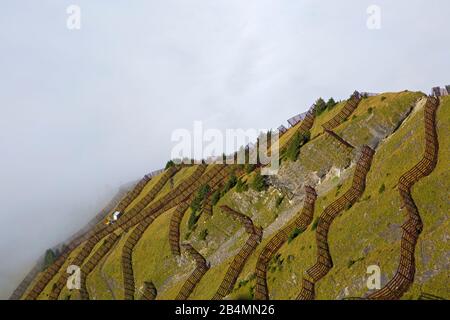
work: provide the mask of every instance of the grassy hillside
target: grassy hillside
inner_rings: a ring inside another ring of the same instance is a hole
[[[367,266],[380,265],[382,276],[382,285],[391,279],[397,268],[400,254],[401,225],[405,220],[397,187],[398,178],[422,159],[425,143],[423,108],[425,101],[423,93],[406,91],[398,93],[384,93],[374,97],[364,98],[350,118],[333,130],[356,148],[352,149],[343,146],[323,131],[322,125],[341,111],[346,100],[317,116],[311,131],[311,140],[301,148],[297,162],[283,161],[279,174],[268,179],[268,189],[262,192],[251,190],[239,192],[234,188],[224,194],[214,207],[212,216],[202,215],[192,229],[188,225],[191,209],[186,210],[180,226],[180,241],[189,243],[212,264],[191,295],[190,299],[211,299],[218,288],[232,260],[248,238],[241,223],[222,212],[219,206],[227,205],[250,217],[254,224],[264,229],[263,240],[246,263],[229,299],[252,299],[255,285],[255,268],[258,256],[273,235],[291,220],[302,207],[304,194],[303,189],[306,184],[314,186],[318,194],[313,223],[303,232],[284,245],[271,262],[268,271],[268,284],[271,299],[294,299],[300,291],[303,272],[314,264],[316,257],[315,227],[317,219],[325,208],[345,192],[350,186],[360,148],[366,144],[377,150],[367,177],[365,192],[356,204],[344,211],[332,224],[328,240],[334,267],[316,286],[317,299],[342,299],[346,297],[362,297],[366,292]],[[416,299],[423,293],[450,298],[448,290],[449,249],[448,238],[450,204],[448,198],[450,176],[448,165],[450,154],[449,145],[450,97],[445,97],[436,115],[440,147],[437,167],[431,175],[419,181],[413,188],[413,195],[424,223],[424,229],[419,239],[416,251],[416,281],[403,299]],[[133,251],[133,267],[136,289],[135,298],[140,297],[144,281],[153,281],[158,291],[158,299],[173,299],[195,266],[187,256],[175,257],[171,253],[168,237],[173,208],[162,213],[143,234]],[[91,299],[124,299],[121,259],[122,248],[132,230],[123,234],[111,251],[101,261],[86,280]],[[167,182],[152,203],[170,192],[195,171],[195,165],[181,169],[173,178],[172,183]],[[155,177],[144,188],[129,206],[129,210],[145,196],[157,182],[159,177]],[[299,124],[282,136],[280,143],[282,148],[298,128]],[[59,298],[79,299],[76,291],[70,293],[65,288]],[[50,291],[56,276],[39,297],[45,299]],[[248,183],[253,179],[255,172],[241,177]],[[70,260],[76,255],[76,251],[70,255]]]

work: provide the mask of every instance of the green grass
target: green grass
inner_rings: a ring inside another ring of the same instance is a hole
[[[316,117],[314,124],[311,130],[311,137],[312,139],[318,136],[323,133],[323,130],[322,125],[333,118],[336,115],[343,109],[347,101],[348,100],[344,100],[336,105],[333,109],[329,110],[328,109],[323,112],[323,113]]]
[[[53,285],[62,274],[66,272],[67,268],[71,263],[79,252],[80,252],[82,247],[84,243],[82,243],[79,247],[74,250],[69,256],[69,257],[65,262],[62,267],[56,275],[48,284],[38,298],[39,299],[48,299],[49,295],[52,291]],[[63,296],[62,293],[61,296]]]
[[[330,230],[330,248],[335,265],[330,274],[318,283],[317,290],[319,299],[336,299],[347,286],[351,294],[357,296],[362,296],[366,291],[363,280],[365,276],[367,266],[371,264],[379,264],[384,275],[389,279],[393,274],[397,266],[399,253],[399,242],[395,235],[399,233],[398,227],[405,220],[399,209],[400,203],[397,190],[393,189],[397,183],[399,177],[420,159],[423,151],[423,118],[422,111],[418,111],[396,134],[381,145],[374,159],[372,169],[368,176],[366,191],[360,201],[335,221]],[[279,271],[269,275],[269,288],[273,298],[278,299],[294,298],[299,293],[302,273],[315,262],[316,256],[315,239],[310,227],[306,232],[300,235],[288,246],[284,246],[280,251],[284,257],[291,255],[295,257],[287,270]],[[320,214],[324,207],[334,200],[337,192],[336,188],[325,195],[321,195],[316,204],[316,217]],[[254,269],[257,260],[253,256],[240,281]],[[244,294],[254,283],[248,282],[245,288],[241,288],[234,297]],[[381,196],[379,193],[379,186],[384,183],[386,189]],[[340,189],[345,190],[349,187],[349,178]],[[446,295],[438,290],[429,292],[439,295]],[[445,196],[444,188],[440,187],[440,197]],[[356,261],[349,269],[348,260]],[[426,190],[437,190],[428,185]],[[361,256],[365,256],[363,261],[357,261]],[[444,199],[439,199],[439,203],[445,203]],[[449,180],[442,177],[442,183]],[[448,160],[448,154],[442,158]],[[440,114],[441,119],[446,117]],[[375,107],[374,114],[378,111]],[[444,278],[440,273],[439,278]],[[387,97],[384,101],[389,101]]]
[[[398,265],[400,248],[400,226],[405,220],[404,214],[400,209],[400,200],[396,187],[399,177],[421,159],[424,149],[423,109],[413,113],[398,130],[397,125],[408,113],[412,104],[424,95],[416,92],[384,93],[385,94],[364,99],[356,110],[353,117],[336,128],[336,132],[357,147],[381,139],[367,178],[367,188],[358,202],[335,219],[329,233],[329,242],[334,268],[316,286],[317,299],[342,299],[345,288],[354,297],[359,297],[367,292],[365,284],[367,266],[374,264],[380,265],[384,282],[392,277]],[[448,298],[448,272],[446,268],[446,256],[450,248],[444,239],[448,236],[449,222],[448,182],[450,178],[447,161],[450,157],[449,142],[450,99],[446,97],[438,112],[438,131],[440,144],[439,161],[436,169],[430,176],[419,181],[413,190],[413,195],[424,222],[424,229],[417,246],[417,271],[416,282],[404,298],[417,298],[421,291]],[[202,215],[193,231],[189,232],[187,225],[190,209],[185,214],[181,224],[181,240],[186,239],[208,259],[232,236],[243,226],[219,210],[220,205],[227,205],[251,217],[256,225],[266,228],[282,213],[293,205],[286,200],[277,205],[280,194],[271,188],[267,191],[259,193],[252,191],[237,193],[231,189],[213,208],[213,217]],[[133,259],[137,288],[145,281],[153,281],[158,289],[164,288],[157,299],[174,299],[193,266],[179,266],[171,254],[168,239],[171,212],[165,212],[150,226],[135,248]],[[324,208],[340,196],[350,187],[354,166],[348,166],[356,160],[356,151],[346,152],[338,146],[336,141],[320,134],[322,130],[321,125],[338,113],[343,106],[343,102],[318,116],[312,131],[312,140],[302,147],[296,166],[295,176],[300,180],[308,179],[311,173],[325,173],[332,167],[347,168],[345,178],[331,179],[331,188],[319,194],[313,221],[317,220]],[[272,263],[268,277],[268,285],[272,299],[294,299],[300,290],[303,272],[316,262],[316,245],[315,232],[313,224],[280,249],[278,260]],[[123,295],[120,259],[124,236],[104,262],[103,268],[97,267],[88,279],[88,286],[97,299],[112,299],[101,272],[105,273],[113,284],[115,297],[120,299]],[[192,294],[191,299],[210,299],[217,290],[234,255],[249,237],[244,231],[227,249],[229,254],[221,263],[209,270]],[[258,256],[271,237],[265,237],[245,266],[230,297],[234,299],[249,299],[255,284],[254,272]],[[173,179],[178,183],[191,174],[195,167],[182,169]],[[294,127],[280,139],[285,142],[295,131]],[[171,191],[167,183],[159,197]],[[246,181],[251,181],[253,173],[242,177]],[[386,139],[382,138],[396,129],[395,133]],[[176,281],[169,281],[173,275],[177,276]],[[204,238],[204,230],[208,230],[208,235]],[[150,190],[148,184],[143,190]],[[283,166],[292,166],[283,162]]]
[[[166,279],[180,270],[177,263],[170,250],[169,242],[168,238],[170,221],[174,208],[164,213],[155,220],[146,231],[136,246],[133,255],[133,268],[135,275],[135,285],[140,289],[145,281],[151,281],[155,284],[156,288],[160,288],[164,281]]]
[[[134,228],[132,228],[120,238],[116,244],[106,257],[101,268],[95,268],[87,280],[87,284],[88,288],[91,288],[90,294],[92,294],[91,300],[93,298],[99,300],[103,300],[111,298],[112,294],[113,294],[116,299],[124,299],[122,268],[121,261],[122,249],[128,237]],[[102,272],[106,278],[110,279],[112,293],[108,290],[95,290],[95,296],[93,295],[92,288],[97,288],[106,287],[106,283],[100,284],[97,282],[103,282],[101,274]]]
[[[194,173],[194,172],[197,168],[197,165],[187,167],[183,168],[178,172],[174,175],[173,179],[174,185],[173,187],[175,188],[184,180]],[[156,201],[166,195],[172,190],[169,182],[167,182],[155,198]]]
[[[387,93],[362,100],[360,104],[353,114],[357,117],[352,121],[346,121],[334,130],[336,133],[355,146],[359,146],[372,143],[376,133],[387,135],[394,129],[396,125],[407,114],[414,103],[424,95],[419,92],[402,92],[400,93]]]
[[[424,178],[417,183],[412,190],[412,194],[421,215],[424,225],[424,229],[421,235],[417,246],[418,250],[416,256],[416,278],[429,278],[430,271],[434,276],[426,281],[415,283],[405,298],[417,298],[422,291],[449,299],[449,284],[448,269],[442,266],[448,265],[448,252],[450,252],[450,246],[449,242],[444,240],[448,237],[450,205],[448,195],[450,176],[448,165],[450,157],[450,97],[443,98],[437,114],[437,131],[440,145],[438,162],[436,167],[430,176]]]
[[[141,200],[145,197],[161,178],[164,173],[162,173],[152,178],[145,186],[140,193],[129,205],[125,210],[125,212],[129,211],[132,208]]]

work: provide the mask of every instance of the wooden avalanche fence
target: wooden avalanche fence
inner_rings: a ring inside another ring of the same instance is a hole
[[[241,213],[234,210],[226,206],[221,206],[221,210],[241,222],[244,226],[246,231],[249,235],[249,237],[244,245],[239,252],[234,258],[230,265],[224,278],[218,290],[212,299],[215,300],[221,300],[225,297],[230,294],[238,278],[244,267],[247,260],[254,251],[261,241],[263,232],[261,228],[255,226],[250,218]]]
[[[119,226],[125,231],[130,230],[134,226],[141,222],[146,217],[154,214],[158,212],[163,212],[177,206],[193,193],[193,192],[198,186],[200,177],[201,177],[206,169],[206,165],[199,165],[191,176],[184,180],[173,190],[159,199],[153,202],[143,210],[134,215],[126,215],[122,221],[119,220]]]
[[[203,214],[207,214],[206,215],[211,217],[213,213],[212,195],[213,195],[216,190],[212,189],[208,194],[204,204],[203,210]]]
[[[122,268],[124,283],[124,297],[128,300],[134,299],[135,287],[134,276],[132,266],[132,253],[135,246],[146,230],[160,214],[176,206],[175,214],[179,215],[187,210],[190,202],[189,201],[193,196],[198,188],[208,183],[213,185],[222,178],[226,176],[225,171],[226,166],[222,165],[218,165],[210,170],[205,175],[206,165],[200,165],[196,171],[187,179],[181,183],[171,194],[171,198],[162,197],[161,204],[157,205],[155,209],[150,212],[145,214],[144,218],[140,220],[138,225],[131,233],[124,246],[122,253]],[[148,210],[146,209],[139,214]],[[132,222],[129,226],[132,227]]]
[[[137,223],[136,227],[131,233],[124,245],[122,249],[122,272],[124,284],[124,298],[127,300],[134,300],[135,286],[133,268],[133,262],[132,257],[134,248],[144,233],[145,231],[160,214],[176,205],[177,207],[177,211],[184,206],[183,201],[193,192],[191,188],[195,188],[196,183],[206,169],[206,166],[200,165],[190,177],[183,181],[173,191],[145,209],[128,221],[126,223],[122,228],[125,230],[129,230],[131,228]]]
[[[186,205],[183,207],[181,207],[174,212],[171,218],[169,230],[169,240],[171,251],[174,256],[179,256],[181,251],[180,250],[180,224],[182,220],[187,209],[189,208],[190,202],[195,194],[193,192],[191,197],[186,200]],[[228,176],[228,170],[225,170],[225,165],[216,165],[206,173],[202,179],[202,185],[207,184],[213,189],[223,182]]]
[[[157,296],[157,290],[154,284],[150,281],[151,282],[144,282],[143,295],[142,293],[141,300],[155,300]]]
[[[424,108],[425,136],[425,152],[422,159],[411,169],[401,176],[399,180],[398,187],[399,192],[402,203],[402,208],[406,209],[407,215],[407,220],[402,226],[403,231],[401,241],[400,256],[400,260],[398,268],[392,279],[381,289],[369,295],[368,298],[373,299],[392,300],[401,298],[414,281],[415,271],[415,248],[420,234],[423,228],[423,224],[417,207],[411,194],[411,190],[415,183],[421,179],[431,174],[436,166],[438,159],[439,146],[436,128],[436,113],[439,106],[439,100],[433,97],[429,97]]]
[[[88,233],[70,242],[53,264],[46,269],[39,278],[24,298],[24,299],[29,300],[35,300],[44,290],[53,277],[56,276],[59,271],[62,267],[72,251],[80,244],[90,239],[90,237],[93,237],[89,231]],[[58,290],[60,286],[61,290],[66,283],[61,280],[54,285],[50,298],[52,299],[55,295],[53,291]],[[82,265],[76,263],[80,261],[75,259],[72,263],[74,265]],[[80,254],[85,254],[87,250],[82,250]],[[88,241],[85,245],[90,245],[93,243]],[[66,277],[66,281],[69,275],[65,273],[64,274]]]
[[[123,212],[131,203],[141,192],[145,186],[151,179],[152,178],[147,175],[145,175],[129,193],[121,200],[117,206],[114,211],[118,211]]]
[[[169,242],[172,254],[175,256],[179,256],[181,254],[180,241],[180,225],[185,213],[191,204],[187,201],[178,207],[173,214],[170,221],[169,234]]]
[[[174,191],[164,196],[160,199],[151,204],[141,211],[130,210],[125,214],[115,223],[102,228],[95,228],[75,241],[71,242],[65,251],[55,263],[49,268],[45,272],[27,295],[25,299],[36,299],[45,288],[51,279],[55,276],[70,254],[78,245],[85,241],[81,250],[75,258],[73,264],[78,265],[82,265],[83,261],[87,258],[92,250],[99,241],[116,230],[121,228],[125,231],[136,225],[146,217],[159,210],[164,209],[168,210],[171,207],[176,206],[180,198],[184,196],[188,190],[192,181],[183,181]],[[63,273],[59,278],[54,286],[49,298],[52,299],[57,299],[61,290],[64,286],[69,274]],[[200,166],[193,175],[197,178],[202,174],[206,167]],[[201,169],[200,175],[197,173]]]
[[[95,246],[99,241],[113,232],[132,218],[137,216],[138,211],[137,211],[136,207],[133,207],[113,225],[109,225],[103,228],[93,230],[94,233],[91,232],[86,235],[87,240],[80,253],[77,255],[72,264],[78,265],[82,265],[85,259],[88,257]],[[69,276],[67,273],[63,273],[58,279],[52,290],[49,299],[57,299]],[[152,188],[147,196],[150,194],[153,198],[160,190],[164,184],[177,170],[172,167],[162,176],[160,181]],[[145,201],[152,201],[147,199],[142,199],[137,205],[140,209]],[[69,253],[77,246],[74,244],[73,248],[70,248]]]
[[[25,297],[26,300],[35,300],[41,293],[63,265],[69,254],[68,254],[67,250],[61,254],[53,264],[46,269],[33,286],[30,290]]]
[[[148,216],[140,223],[136,227],[132,232],[126,242],[122,250],[122,269],[124,285],[124,298],[127,300],[134,300],[135,288],[134,274],[132,264],[132,255],[134,248],[146,230],[159,215],[164,211],[159,211],[158,214]],[[186,203],[182,203],[174,210],[178,211],[188,209]]]
[[[175,300],[187,300],[195,288],[202,278],[205,273],[209,270],[209,266],[204,257],[199,253],[189,244],[183,244],[182,246],[185,251],[195,260],[196,267],[192,274],[188,278],[182,287]]]
[[[422,292],[418,298],[417,300],[446,300],[448,299],[431,294]]]
[[[84,260],[88,257],[95,246],[103,237],[94,237],[87,240],[86,244],[82,247],[81,251],[71,263],[72,265],[81,266],[83,265]],[[69,274],[64,271],[57,280],[53,286],[49,298],[50,300],[54,300],[58,299],[59,295],[62,290],[66,285]]]
[[[305,117],[301,123],[297,131],[297,132],[301,134],[305,134],[310,131],[314,124],[316,115],[315,111],[315,107],[312,107],[307,113]],[[286,143],[284,148],[286,148],[294,137],[294,134]]]
[[[45,288],[53,277],[56,275],[67,259],[72,251],[85,241],[87,242],[75,260],[78,261],[84,261],[94,247],[96,243],[116,229],[119,224],[106,226],[98,225],[83,235],[71,241],[58,258],[40,277],[26,296],[25,299],[30,300],[38,299],[37,298]],[[145,176],[134,188],[131,192],[126,195],[120,202],[114,211],[124,210],[139,194],[150,179],[148,176]],[[51,299],[56,299],[59,295],[60,291],[63,287],[69,275],[65,273],[57,282],[50,296]],[[170,168],[161,178],[162,181],[176,173],[177,168]],[[156,194],[155,191],[160,185],[158,182],[157,185],[148,194]],[[149,199],[142,199],[141,203]]]
[[[157,195],[170,179],[179,171],[179,167],[171,167],[167,169],[157,182],[152,188],[137,204],[133,206],[130,210],[126,211],[126,215],[133,216],[142,211],[149,204],[154,200]]]
[[[18,300],[23,296],[27,289],[33,281],[38,275],[41,270],[41,266],[40,265],[36,265],[27,275],[21,282],[14,291],[9,298],[9,300]]]
[[[269,300],[269,295],[267,283],[267,269],[270,261],[279,249],[288,241],[289,237],[295,229],[303,231],[309,226],[312,221],[314,213],[315,203],[317,196],[315,189],[309,186],[305,186],[306,195],[305,196],[303,210],[291,222],[274,236],[271,239],[261,252],[256,265],[256,277],[255,300]]]
[[[341,124],[355,111],[362,99],[362,98],[359,92],[355,91],[355,92],[347,102],[341,111],[333,117],[333,118],[322,125],[323,128],[328,130],[332,130],[337,127]]]
[[[365,190],[365,182],[366,176],[370,169],[374,151],[369,146],[363,146],[361,155],[357,163],[353,178],[352,185],[344,194],[335,201],[326,207],[319,219],[316,231],[317,255],[317,260],[315,264],[305,272],[303,279],[301,291],[296,299],[303,300],[311,300],[315,298],[315,292],[314,285],[327,274],[333,265],[332,258],[329,251],[328,240],[328,235],[329,229],[334,219],[343,211],[355,203]]]
[[[89,300],[89,294],[87,288],[86,282],[89,275],[95,268],[100,262],[103,257],[108,253],[120,237],[113,233],[106,238],[101,246],[88,260],[81,268],[81,284],[80,291],[81,299],[85,300]]]
[[[312,127],[314,123],[315,119],[315,109],[313,106],[307,113],[300,126],[298,131],[303,134],[309,131]]]
[[[338,135],[332,130],[324,129],[325,133],[327,133],[329,137],[333,138],[334,139],[341,145],[346,148],[352,149],[356,148],[355,147]]]

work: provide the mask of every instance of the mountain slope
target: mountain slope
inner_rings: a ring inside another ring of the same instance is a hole
[[[317,256],[316,237],[318,218],[325,209],[349,189],[362,148],[365,144],[375,151],[367,177],[364,191],[355,204],[347,207],[333,220],[328,233],[328,245],[334,266],[315,286],[316,299],[338,299],[367,296],[368,290],[366,284],[368,265],[378,265],[381,270],[383,286],[392,278],[397,268],[400,256],[401,225],[405,221],[397,189],[399,177],[416,164],[421,158],[425,148],[424,107],[427,99],[422,93],[405,91],[398,93],[385,93],[372,97],[363,98],[354,111],[330,133],[324,131],[323,125],[344,112],[349,101],[342,101],[333,108],[317,116],[311,129],[311,140],[302,147],[297,162],[283,161],[279,174],[268,179],[269,188],[261,193],[251,189],[238,193],[236,187],[225,193],[213,208],[213,215],[201,214],[193,225],[191,220],[196,213],[187,207],[196,196],[202,184],[214,184],[213,189],[223,189],[233,172],[245,182],[251,182],[256,172],[245,174],[239,166],[231,166],[220,176],[214,173],[215,183],[207,176],[216,165],[208,165],[199,179],[192,179],[200,167],[196,165],[179,168],[171,179],[155,190],[155,186],[164,173],[152,178],[131,202],[120,219],[129,219],[130,223],[106,228],[99,238],[92,233],[68,255],[68,259],[39,295],[39,300],[51,297],[56,279],[63,278],[67,267],[75,259],[89,239],[95,239],[95,244],[83,264],[100,249],[105,238],[113,232],[120,237],[87,277],[86,284],[90,299],[124,299],[123,257],[124,247],[145,212],[155,217],[139,238],[132,251],[131,259],[134,283],[134,299],[140,298],[145,282],[154,282],[158,292],[157,299],[174,299],[195,267],[194,261],[188,256],[173,256],[169,242],[169,229],[172,216],[180,205],[186,204],[180,226],[180,242],[188,242],[209,262],[210,268],[199,280],[189,297],[191,299],[211,299],[216,293],[230,265],[249,237],[241,223],[222,211],[220,206],[227,206],[249,217],[253,224],[263,229],[263,240],[248,257],[228,299],[253,299],[256,282],[255,272],[258,257],[273,235],[287,225],[303,207],[305,185],[313,187],[318,193],[312,223],[305,230],[289,236],[289,241],[280,248],[268,264],[267,282],[270,299],[295,299],[300,291],[305,271],[315,264]],[[450,156],[449,143],[450,97],[442,97],[436,116],[436,125],[440,147],[437,166],[431,174],[417,182],[411,192],[425,226],[416,246],[416,276],[404,299],[418,299],[422,293],[448,298],[449,247],[448,243],[449,181],[448,163]],[[80,299],[80,292],[62,287],[58,299]],[[153,200],[132,216],[133,208],[152,191],[157,193]],[[298,128],[300,123],[280,137],[282,150]],[[47,272],[42,272],[37,278],[44,278]],[[27,291],[36,285],[36,278]]]

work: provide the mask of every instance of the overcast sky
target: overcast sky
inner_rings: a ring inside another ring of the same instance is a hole
[[[411,90],[429,91],[432,86],[449,84],[450,58],[449,21],[450,2],[446,0],[346,1],[288,0],[115,0],[52,0],[2,0],[0,7],[0,198],[0,298],[6,298],[37,258],[47,248],[63,240],[89,220],[113,195],[118,187],[164,165],[173,146],[170,140],[172,131],[177,128],[192,128],[194,120],[202,120],[205,128],[275,128],[289,117],[304,111],[320,96],[340,99],[348,97],[355,89],[373,92]],[[66,9],[71,3],[81,7],[81,30],[68,30]],[[372,3],[381,7],[381,30],[367,29],[367,9]]]

